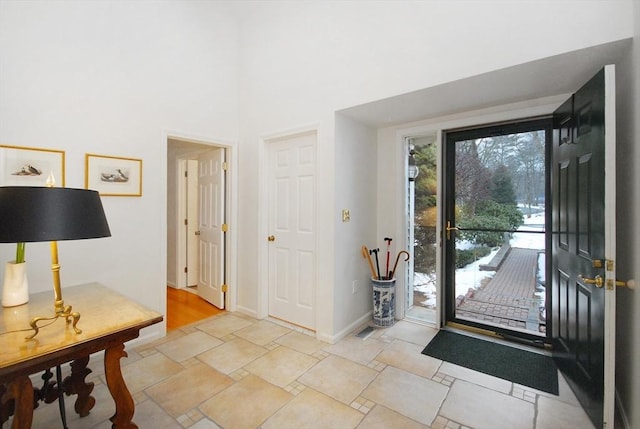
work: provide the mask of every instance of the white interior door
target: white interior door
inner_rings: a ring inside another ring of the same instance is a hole
[[[198,253],[199,242],[197,234],[199,225],[198,218],[198,160],[187,160],[186,183],[186,202],[187,212],[186,217],[187,241],[186,285],[195,287],[198,283],[199,260]]]
[[[224,230],[225,226],[225,172],[224,168],[225,150],[218,148],[200,156],[198,160],[199,219],[199,262],[198,294],[204,299],[219,308],[224,308],[224,294],[223,289],[225,274],[224,270],[225,250]]]
[[[315,132],[277,140],[268,144],[268,191],[269,195],[268,220],[269,236],[268,265],[269,315],[309,329],[315,329],[316,254],[316,142],[317,138]]]

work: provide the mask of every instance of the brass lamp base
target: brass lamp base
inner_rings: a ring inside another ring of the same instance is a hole
[[[50,323],[54,322],[59,318],[63,316],[68,324],[72,320],[72,326],[76,334],[80,334],[83,332],[76,326],[80,318],[80,314],[77,312],[72,312],[72,305],[65,306],[62,297],[59,270],[60,272],[60,266],[58,260],[58,250],[56,241],[52,241],[50,244],[52,262],[51,267],[53,278],[54,293],[55,297],[54,306],[55,315],[50,317],[35,317],[31,320],[30,325],[35,332],[26,338],[28,340],[33,339],[39,332],[38,322],[43,321],[51,321]]]
[[[76,312],[72,312],[72,305],[64,306],[63,301],[56,301],[55,308],[55,315],[50,317],[35,317],[31,320],[30,325],[35,332],[31,335],[26,337],[27,340],[33,339],[39,332],[40,327],[38,326],[38,322],[43,321],[51,321],[51,323],[55,322],[59,318],[64,317],[67,323],[72,322],[72,327],[76,334],[81,334],[82,330],[76,327],[80,317],[80,313]]]

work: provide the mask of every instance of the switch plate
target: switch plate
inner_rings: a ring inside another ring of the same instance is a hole
[[[349,222],[350,220],[350,213],[348,209],[343,209],[342,212],[342,221],[345,222]]]

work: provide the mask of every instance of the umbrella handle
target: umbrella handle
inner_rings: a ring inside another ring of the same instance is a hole
[[[395,274],[400,257],[403,253],[406,254],[406,258],[403,260],[408,261],[410,257],[410,254],[406,251],[403,250],[398,253],[393,269],[390,276],[392,279],[394,274]]]
[[[376,273],[373,264],[368,248],[366,246],[362,246],[361,251],[362,256],[368,261],[369,266],[371,273],[372,278],[378,279],[377,278]]]

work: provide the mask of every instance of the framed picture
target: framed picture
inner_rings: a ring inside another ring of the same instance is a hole
[[[86,154],[85,163],[86,163],[85,174],[85,188],[98,191],[101,196],[142,196],[142,159],[90,154]]]
[[[45,149],[37,148],[0,145],[0,186],[45,186],[51,176],[55,187],[65,187],[65,152],[60,150]]]

